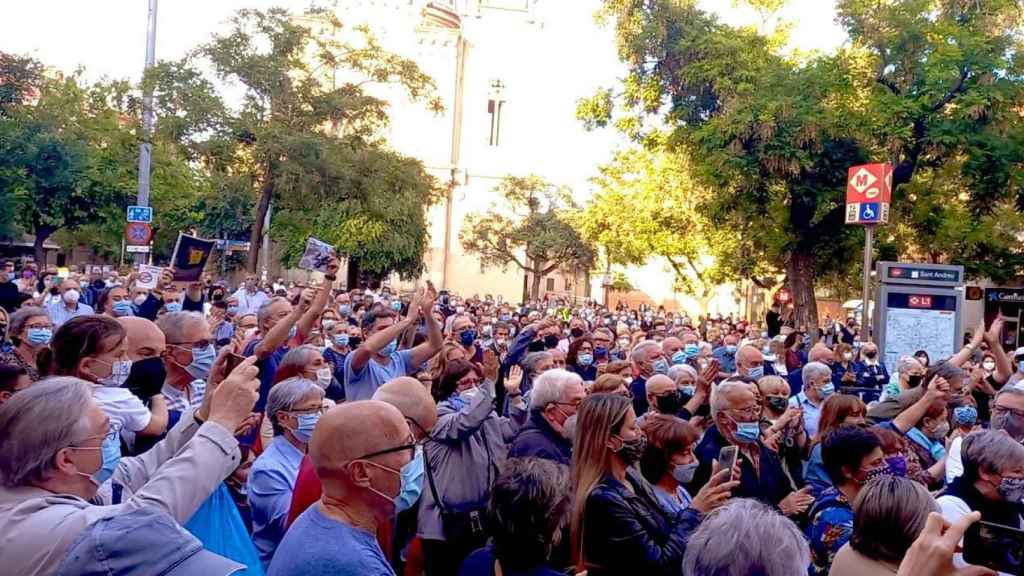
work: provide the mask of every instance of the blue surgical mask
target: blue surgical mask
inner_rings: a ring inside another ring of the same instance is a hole
[[[185,369],[188,374],[194,378],[204,380],[208,377],[216,356],[216,351],[211,343],[204,348],[192,348],[192,361]]]
[[[459,341],[461,345],[466,346],[470,346],[475,342],[477,338],[477,334],[475,330],[471,329],[463,330],[459,335]]]
[[[307,414],[299,414],[296,416],[298,423],[297,429],[292,430],[295,437],[302,442],[308,443],[321,416],[319,412]]]
[[[973,425],[977,422],[978,412],[974,406],[967,405],[956,407],[953,412],[953,419],[958,426],[964,426]]]
[[[699,353],[699,346],[695,344],[689,344],[684,347],[684,352],[687,358],[695,358]]]
[[[589,367],[593,362],[593,354],[584,353],[577,356],[577,361],[578,365],[585,367]]]
[[[1024,360],[1022,360],[1018,362],[1018,371],[1022,373],[1024,373]]]
[[[758,440],[760,433],[760,426],[758,422],[736,422],[737,429],[735,433],[735,439],[739,442],[747,444],[753,443]]]
[[[673,365],[680,365],[685,363],[688,358],[687,354],[682,350],[675,352],[672,356],[671,360]]]
[[[397,340],[393,340],[378,352],[382,355],[388,357],[395,353],[397,349],[398,345]]]
[[[819,393],[820,397],[824,400],[830,396],[835,392],[835,388],[832,382],[827,382],[819,388]]]
[[[696,386],[681,386],[679,389],[680,393],[685,397],[692,398],[695,394],[696,390]]]
[[[92,450],[96,449],[101,450],[102,460],[101,466],[93,473],[88,475],[80,472],[78,474],[88,477],[97,487],[103,484],[112,477],[116,469],[121,456],[120,443],[117,435],[112,434],[105,437],[100,447],[96,448],[86,447],[72,447],[77,450]]]
[[[402,305],[401,301],[395,301],[391,302],[391,305],[392,309],[396,311],[400,311],[402,307]]]
[[[229,306],[226,311],[228,315],[238,315],[240,308],[237,306]]]
[[[27,341],[34,346],[44,346],[49,344],[52,338],[52,329],[48,328],[29,328],[27,331]]]
[[[400,473],[401,483],[401,487],[399,493],[394,500],[397,514],[411,508],[419,499],[422,491],[424,474],[424,460],[425,456],[421,447],[417,446],[415,457],[402,468]]]
[[[726,345],[725,348],[726,353],[733,354],[737,351],[737,346],[735,345]]]
[[[667,375],[669,368],[668,362],[663,358],[653,362],[652,367],[654,373],[657,374]]]
[[[351,306],[347,304],[344,304],[339,306],[339,313],[343,316],[348,317],[351,313]]]
[[[348,346],[349,342],[349,334],[338,334],[333,337],[334,344],[337,346],[342,347]]]
[[[174,313],[182,311],[182,306],[181,302],[176,301],[173,301],[165,303],[165,311],[168,313]]]
[[[689,464],[676,465],[673,469],[672,474],[673,478],[680,484],[689,484],[692,480],[696,470],[699,466],[699,462],[695,461]]]
[[[763,365],[760,365],[747,369],[748,376],[756,380],[761,379],[764,375],[764,369]]]
[[[131,302],[127,300],[122,300],[118,301],[115,301],[112,306],[114,315],[119,317],[132,316],[134,315],[134,309]]]

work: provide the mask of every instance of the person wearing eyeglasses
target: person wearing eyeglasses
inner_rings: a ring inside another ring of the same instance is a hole
[[[456,360],[449,363],[433,393],[438,405],[438,420],[424,449],[427,482],[420,503],[417,533],[423,541],[424,563],[427,576],[448,576],[457,572],[464,558],[485,544],[488,534],[486,527],[486,511],[491,488],[500,471],[508,446],[518,430],[517,418],[525,415],[525,405],[519,390],[522,374],[519,369],[511,369],[503,383],[510,401],[510,417],[499,417],[494,408],[495,401],[494,382],[485,379],[479,366],[464,360]]]
[[[567,466],[571,464],[572,442],[566,431],[568,422],[575,421],[578,407],[586,395],[582,379],[578,374],[564,370],[551,370],[542,374],[533,387],[530,398],[530,410],[528,421],[519,431],[510,448],[509,458],[537,457],[552,460]]]
[[[286,521],[291,504],[293,491],[303,457],[322,413],[322,403],[324,392],[314,381],[301,377],[294,377],[283,380],[272,387],[267,402],[266,412],[272,423],[274,435],[273,441],[254,462],[247,483],[247,490],[253,523],[253,541],[259,553],[264,569],[268,567],[286,530]]]
[[[369,400],[343,403],[329,410],[320,421],[309,443],[309,456],[321,482],[323,494],[318,503],[311,506],[298,517],[285,536],[267,572],[267,576],[310,576],[324,574],[371,576],[394,576],[393,571],[376,538],[377,530],[395,515],[405,494],[417,485],[411,473],[417,445],[407,420],[397,408],[385,402]]]

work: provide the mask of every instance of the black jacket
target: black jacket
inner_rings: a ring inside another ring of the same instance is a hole
[[[683,556],[687,539],[700,524],[700,514],[691,507],[672,515],[660,507],[650,485],[633,468],[627,472],[627,479],[633,489],[632,493],[611,475],[606,475],[588,496],[584,513],[582,537],[585,563],[589,576],[607,576],[611,575],[678,576],[681,572]]]
[[[510,447],[509,457],[533,457],[551,460],[567,466],[571,465],[572,444],[553,429],[538,410],[531,410],[526,424],[519,430]]]
[[[740,461],[740,485],[733,489],[731,494],[733,498],[754,498],[774,507],[794,489],[777,454],[758,440],[758,447],[760,451],[760,475],[756,474],[750,461],[741,454]],[[691,494],[696,494],[710,479],[713,461],[717,459],[720,451],[724,447],[730,445],[717,429],[717,425],[713,425],[707,431],[695,451],[700,464],[688,489]]]

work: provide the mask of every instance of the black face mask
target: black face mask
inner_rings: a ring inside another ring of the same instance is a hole
[[[535,340],[530,343],[528,347],[528,352],[539,352],[545,350],[545,345],[543,340]]]
[[[670,415],[677,415],[682,406],[682,400],[680,392],[676,391],[667,394],[655,397],[655,403],[660,413]]]
[[[767,396],[766,400],[766,404],[772,411],[782,413],[788,408],[788,400],[786,397],[778,396]]]
[[[148,402],[150,398],[160,393],[166,378],[166,372],[163,362],[160,358],[146,358],[132,363],[129,375],[123,385],[144,402]]]
[[[873,350],[868,350],[864,352],[864,356],[869,359],[873,359],[877,356],[877,352]]]
[[[350,336],[348,346],[350,349],[354,349],[358,348],[362,341],[361,337],[355,336]]]
[[[550,334],[544,337],[543,343],[546,349],[553,349],[557,347],[559,343],[559,339],[557,335]]]
[[[573,338],[578,338],[582,337],[584,333],[583,329],[577,327],[572,329],[571,328],[570,333]]]
[[[921,385],[923,379],[923,375],[908,375],[908,386],[911,388],[915,388]]]

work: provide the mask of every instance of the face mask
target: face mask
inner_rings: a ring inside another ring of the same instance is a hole
[[[699,462],[695,461],[693,463],[677,465],[673,468],[672,474],[673,478],[680,484],[689,484],[692,480],[696,470],[699,466]]]
[[[933,440],[940,440],[944,439],[949,432],[950,426],[948,422],[942,422],[933,429],[931,433],[927,433],[926,435]]]
[[[310,414],[298,414],[296,417],[298,424],[296,429],[291,430],[294,436],[303,443],[309,442],[316,425],[320,418],[319,412]]]
[[[621,440],[622,445],[616,452],[626,465],[630,466],[639,461],[646,447],[646,438],[643,434],[639,434],[635,439],[627,441],[619,436],[614,436]]]
[[[125,380],[124,387],[133,390],[152,390],[155,383],[159,383],[155,388],[159,391],[159,387],[166,379],[166,370],[162,360],[159,358],[146,358],[132,363],[128,378]]]
[[[788,406],[788,398],[781,396],[766,396],[766,405],[774,412],[780,413],[785,411]]]
[[[594,359],[592,354],[585,353],[577,355],[577,364],[583,367],[588,367],[593,364]]]
[[[998,487],[998,491],[1003,500],[1010,503],[1019,503],[1024,501],[1024,478],[1003,478]]]
[[[504,348],[505,347],[507,343],[507,339],[506,338],[498,337],[499,338],[495,338],[494,342],[496,346],[500,348]]]
[[[336,346],[340,347],[344,347],[349,345],[350,341],[350,337],[346,334],[338,334],[333,337],[333,341]]]
[[[735,345],[726,345],[725,348],[726,353],[730,354],[734,354],[737,350],[737,346]]]
[[[954,409],[953,414],[954,420],[958,426],[971,426],[976,423],[978,415],[977,410],[972,406],[967,405],[965,406],[961,406]]]
[[[110,479],[116,470],[121,455],[120,446],[120,442],[115,434],[105,437],[100,447],[72,447],[76,450],[101,450],[102,461],[99,469],[91,474],[77,473],[80,475],[88,477],[91,482],[98,487]]]
[[[849,362],[853,358],[853,354],[848,352],[844,352],[842,356],[845,361]]]
[[[469,329],[462,331],[459,335],[459,341],[461,345],[467,347],[473,345],[477,338],[477,334],[475,330]]]
[[[133,302],[136,306],[142,306],[145,302],[147,299],[147,295],[143,294],[141,294],[134,297]]]
[[[424,474],[424,455],[421,447],[417,447],[415,456],[410,462],[403,466],[400,472],[401,485],[399,493],[395,498],[394,502],[396,509],[396,514],[409,509],[419,500],[422,490]]]
[[[343,316],[349,316],[351,313],[351,306],[347,304],[343,304],[339,306],[339,313]]]
[[[667,375],[669,368],[668,362],[663,358],[662,358],[652,363],[652,369],[655,374]]]
[[[387,344],[383,349],[381,349],[379,353],[384,356],[388,357],[395,353],[398,345],[397,340],[393,340]]]
[[[358,348],[361,343],[362,339],[358,336],[349,336],[349,348]]]
[[[685,363],[688,358],[685,352],[681,350],[676,352],[672,355],[672,365],[680,365]]]
[[[570,330],[570,335],[574,338],[578,338],[582,337],[584,333],[583,329],[579,328],[580,327],[575,327]]]
[[[122,387],[130,374],[132,363],[130,360],[111,361],[111,374],[108,376],[99,380],[99,384],[110,387]]]
[[[75,289],[70,289],[63,293],[62,299],[65,303],[70,304],[74,304],[78,302],[81,295],[79,291]]]
[[[827,382],[819,388],[819,395],[823,400],[827,398],[832,395],[835,391],[835,387],[831,382]]]
[[[334,326],[338,323],[337,322],[333,320],[325,320],[322,322],[323,330],[326,332],[330,330]]]
[[[52,338],[52,329],[48,328],[29,328],[27,331],[27,341],[34,346],[44,346],[49,344]]]
[[[167,313],[174,313],[182,311],[182,304],[177,301],[172,301],[170,302],[166,302],[164,307]]]
[[[332,383],[333,375],[330,367],[324,367],[317,370],[317,383],[321,389],[325,389]]]
[[[894,475],[889,468],[888,464],[882,464],[882,465],[867,471],[866,474],[864,483],[866,483],[873,479],[886,475]]]
[[[865,350],[863,353],[866,358],[870,359],[874,359],[877,355],[877,351],[873,350]]]
[[[905,477],[907,473],[907,465],[905,457],[901,455],[896,456],[891,456],[884,459],[891,475],[899,477]]]
[[[204,348],[192,348],[192,361],[189,365],[185,367],[186,372],[195,379],[201,379],[205,380],[209,375],[211,369],[216,358],[216,351],[211,343]]]
[[[683,397],[683,398],[687,400],[691,398],[695,395],[696,390],[695,386],[689,385],[691,386],[681,386],[679,389],[680,393]]]
[[[400,311],[402,307],[402,305],[401,301],[393,301],[391,304],[392,309],[395,311]]]
[[[1024,373],[1024,360],[1022,360],[1018,362],[1018,371]]]
[[[994,371],[995,367],[995,363],[993,362],[983,362],[982,366],[985,371],[990,372]]]
[[[687,358],[692,358],[696,357],[699,353],[699,346],[694,344],[690,344],[685,346],[683,350]]]
[[[734,421],[737,427],[735,434],[736,441],[741,443],[748,444],[756,442],[760,435],[760,426],[758,422],[738,422]]]
[[[115,316],[121,317],[132,316],[134,315],[134,311],[131,302],[124,300],[113,302],[112,308]]]
[[[676,415],[679,411],[682,404],[680,394],[677,390],[667,394],[655,397],[655,404],[657,407],[659,412],[663,414]]]
[[[923,375],[909,375],[907,381],[909,387],[914,388],[919,387],[923,379]]]
[[[751,368],[748,368],[747,371],[749,377],[757,380],[764,376],[764,369],[763,365],[759,365]]]
[[[1024,441],[1024,419],[1019,418],[1009,412],[1002,412],[1004,413],[993,414],[991,421],[991,425],[994,430],[1004,430],[1016,441],[1020,442]]]
[[[549,334],[544,337],[544,347],[547,349],[553,349],[557,347],[559,343],[559,339],[557,335]]]

